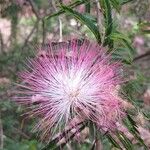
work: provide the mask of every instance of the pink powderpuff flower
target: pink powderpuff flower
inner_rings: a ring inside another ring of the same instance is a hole
[[[68,42],[63,42],[59,44],[50,43],[47,47],[46,50],[41,48],[40,53],[36,58],[29,60],[26,71],[19,73],[23,84],[19,84],[19,90],[17,91],[18,95],[16,101],[29,107],[31,110],[27,113],[31,116],[39,116],[36,118],[40,118],[38,123],[35,128],[37,130],[41,132],[42,138],[47,137],[45,136],[49,135],[51,139],[53,135],[60,130],[64,129],[74,117],[78,116],[82,120],[89,120],[96,124],[99,127],[103,129],[110,130],[115,127],[115,123],[119,121],[122,117],[124,113],[118,92],[117,87],[122,81],[121,72],[121,65],[117,62],[112,61],[110,54],[107,54],[106,50],[98,45],[90,42],[87,40],[79,40],[75,39]]]

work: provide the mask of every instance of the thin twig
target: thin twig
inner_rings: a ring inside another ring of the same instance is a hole
[[[50,15],[44,16],[47,18],[45,19],[50,19],[52,17],[65,13],[65,11],[61,9],[60,10]],[[78,6],[85,3],[85,1],[77,1],[71,4],[67,6],[69,7],[72,8],[74,8]]]
[[[136,61],[145,57],[150,56],[150,51],[146,52],[146,53],[141,55],[134,58],[133,61]]]
[[[32,8],[32,10],[38,19],[41,19],[41,17],[38,11],[38,9],[34,2],[32,1],[34,0],[28,0]]]

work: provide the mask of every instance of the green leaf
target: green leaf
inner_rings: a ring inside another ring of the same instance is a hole
[[[113,32],[110,37],[114,39],[120,39],[125,40],[129,42],[131,40],[129,38],[120,32],[116,31],[117,32]]]
[[[128,113],[127,116],[127,117],[129,121],[133,126],[137,127],[136,123],[131,117]],[[138,133],[139,133],[137,129],[136,131]]]
[[[106,135],[108,139],[114,147],[119,148],[117,149],[122,149],[118,143],[117,143],[115,139],[113,139],[113,138],[110,134],[106,134]]]
[[[115,8],[118,13],[119,13],[121,9],[121,5],[120,0],[110,0],[112,6]]]
[[[85,3],[85,11],[86,13],[90,13],[91,6],[90,1],[91,0],[87,0],[87,3]]]
[[[122,61],[127,64],[131,64],[133,60],[133,56],[135,52],[136,51],[132,48],[131,44],[130,39],[123,34],[117,31],[115,32],[110,35],[110,39],[111,39],[115,42],[121,44],[123,44],[121,45],[125,47],[123,48],[121,47],[120,49],[120,47],[115,50],[113,54],[114,54],[114,57],[116,54],[116,58],[119,57],[117,58],[121,58]]]
[[[120,32],[117,31],[113,33],[110,35],[110,38],[114,40],[114,41],[118,41],[122,42],[123,45],[127,47],[130,51],[131,54],[134,54],[135,52],[136,51],[132,48],[131,43],[129,38]]]
[[[137,75],[137,79],[131,80],[129,81],[124,85],[122,87],[123,92],[121,93],[125,95],[123,96],[127,96],[127,99],[131,101],[135,106],[139,106],[137,104],[137,98],[136,98],[138,94],[140,94],[144,91],[140,90],[143,89],[143,79],[141,75]]]
[[[127,114],[127,118],[123,121],[125,125],[132,134],[139,134],[139,131],[137,130],[137,126],[135,121],[133,120],[129,114]]]
[[[94,22],[90,20],[92,19],[88,19],[90,18],[86,16],[86,15],[78,13],[78,12],[66,6],[62,5],[61,6],[62,10],[63,10],[67,13],[71,15],[75,18],[77,19],[82,23],[87,26],[90,30],[95,36],[95,38],[96,38],[98,43],[101,43],[101,37],[98,27],[93,23]]]
[[[133,150],[134,149],[133,146],[132,142],[128,139],[124,133],[120,131],[118,131],[116,135],[120,141],[127,150]]]
[[[122,47],[124,48],[121,47],[119,48],[118,48],[112,53],[112,57],[114,60],[121,61],[126,64],[131,64],[133,59],[132,58],[131,54],[130,53],[127,48]]]
[[[120,12],[121,8],[121,6],[128,3],[134,1],[132,0],[110,0],[111,4],[113,7],[114,8],[115,8],[118,13]]]
[[[149,150],[148,149],[143,140],[140,136],[138,129],[137,131],[137,126],[135,122],[128,113],[127,115],[127,118],[123,120],[125,121],[123,121],[125,125],[128,129],[130,133],[134,136],[139,143],[140,144],[144,147],[145,150]]]
[[[111,35],[113,27],[113,22],[111,9],[110,0],[101,0],[99,1],[101,6],[105,22],[105,33],[104,46],[108,45],[111,50],[113,47],[113,41],[114,40],[110,39],[109,35]]]
[[[90,20],[96,25],[97,21],[95,16],[92,16],[88,13],[84,13],[84,16]]]
[[[121,1],[121,5],[127,4],[128,3],[133,1],[135,0],[119,0]]]
[[[150,121],[150,110],[145,110],[145,108],[142,112],[144,116],[146,119],[146,120]]]

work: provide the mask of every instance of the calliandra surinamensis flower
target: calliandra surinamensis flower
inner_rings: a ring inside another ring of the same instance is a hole
[[[44,50],[41,47],[40,54],[36,58],[29,60],[27,70],[19,74],[23,83],[19,85],[18,97],[17,95],[16,101],[29,107],[31,111],[27,113],[33,116],[37,116],[39,119],[39,121],[35,128],[41,131],[43,137],[48,134],[52,133],[56,133],[60,129],[65,128],[74,117],[77,116],[83,120],[89,120],[94,123],[100,128],[110,130],[115,127],[115,123],[119,121],[122,117],[124,113],[122,108],[121,99],[118,95],[117,87],[121,82],[121,78],[120,71],[121,65],[117,62],[112,61],[110,54],[107,54],[105,49],[96,44],[92,43],[87,40],[75,40],[75,39],[68,42],[63,42],[59,44],[50,43]]]

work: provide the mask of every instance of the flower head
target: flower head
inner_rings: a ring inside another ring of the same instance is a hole
[[[35,129],[42,131],[43,136],[48,134],[48,133],[57,131],[61,127],[65,127],[76,115],[84,120],[89,120],[97,124],[97,126],[107,129],[114,127],[114,124],[119,120],[123,113],[121,104],[120,99],[118,95],[117,86],[120,82],[120,64],[111,60],[111,56],[107,54],[104,48],[98,46],[98,45],[91,43],[87,40],[73,40],[65,43],[58,44],[50,43],[45,52],[41,50],[41,54],[34,59],[30,60],[28,64],[28,69],[20,74],[23,84],[19,85],[21,90],[19,91],[20,95],[17,97],[17,101],[22,104],[29,106],[32,110],[28,113],[34,116],[39,116],[40,120]]]

